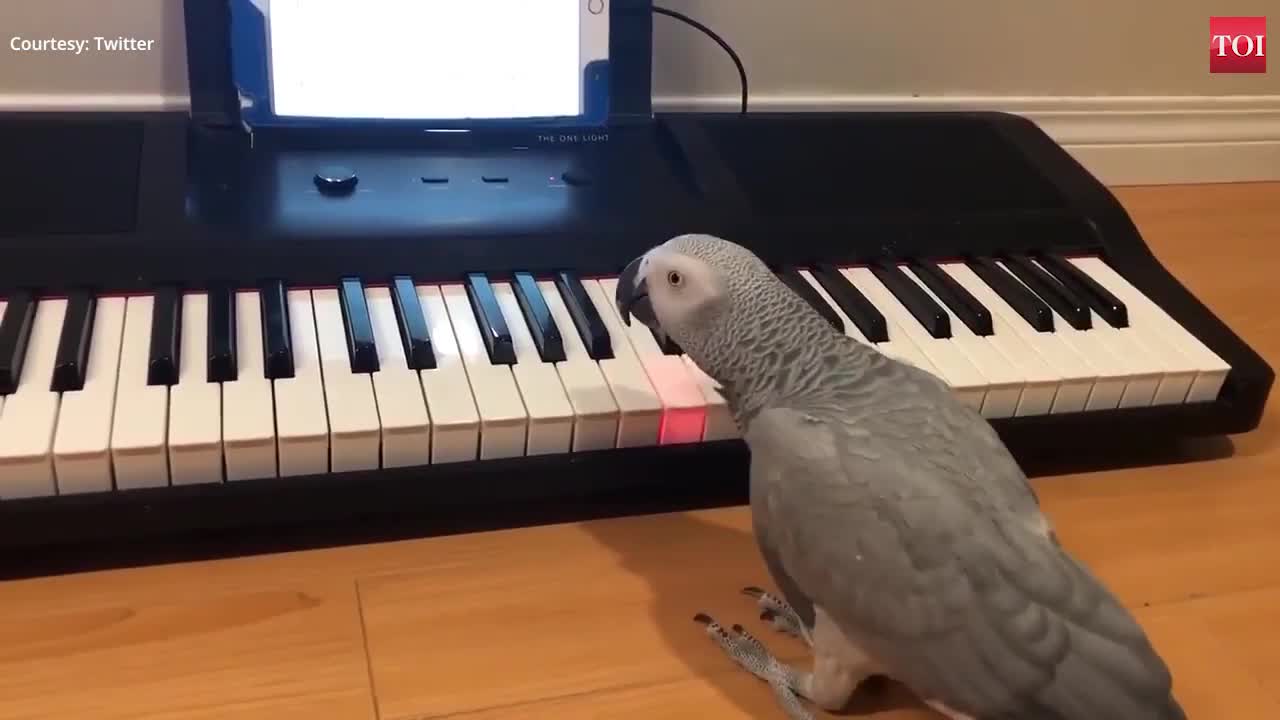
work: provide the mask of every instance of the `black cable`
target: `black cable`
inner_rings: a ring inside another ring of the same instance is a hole
[[[741,113],[746,114],[748,103],[748,81],[744,65],[735,50],[720,36],[704,24],[680,12],[655,5],[651,8],[654,14],[665,15],[685,23],[704,33],[719,45],[729,56],[735,65],[740,76],[741,92]]]

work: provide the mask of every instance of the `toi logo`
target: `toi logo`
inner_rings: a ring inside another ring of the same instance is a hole
[[[1266,73],[1266,17],[1210,17],[1210,44],[1209,69],[1211,73]]]

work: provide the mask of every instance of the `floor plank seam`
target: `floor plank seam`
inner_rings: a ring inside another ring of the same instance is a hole
[[[360,582],[358,578],[353,581],[353,586],[364,654],[371,702],[375,720],[381,720],[382,716],[380,711],[372,660],[369,643],[369,637],[360,588]]]

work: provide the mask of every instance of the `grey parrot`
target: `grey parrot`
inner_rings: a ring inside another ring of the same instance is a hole
[[[702,612],[694,616],[731,658],[770,685],[789,718],[812,718],[807,703],[829,710],[843,710],[862,681],[875,674],[901,682],[935,711],[953,720],[1172,720],[1186,717],[1172,693],[1170,672],[1135,619],[1096,577],[1061,546],[1023,472],[987,421],[955,396],[939,378],[838,331],[745,247],[714,236],[694,234],[673,237],[630,262],[619,278],[615,301],[625,323],[636,319],[675,341],[720,387],[750,453],[750,511],[757,545],[781,597],[754,587],[744,588],[775,626],[806,641],[814,657],[810,671],[782,665],[762,642],[736,624],[728,629]]]

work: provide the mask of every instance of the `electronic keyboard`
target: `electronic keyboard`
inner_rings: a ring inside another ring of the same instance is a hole
[[[170,548],[201,538],[316,544],[590,517],[744,501],[748,454],[716,385],[676,346],[619,317],[614,301],[617,274],[634,256],[678,233],[707,231],[749,246],[838,331],[939,376],[994,425],[1015,452],[1080,452],[1101,437],[1231,434],[1256,427],[1273,379],[1272,369],[1161,266],[1113,195],[1030,121],[1000,113],[668,114],[592,137],[569,133],[499,148],[470,138],[377,139],[337,147],[318,137],[193,128],[185,113],[75,114],[4,117],[0,142],[9,158],[0,227],[0,540],[12,563],[60,557],[81,565],[105,565],[109,544]]]

